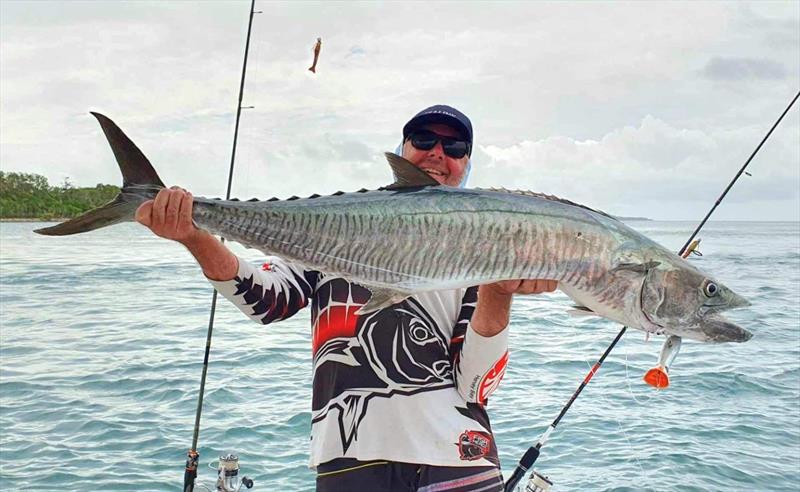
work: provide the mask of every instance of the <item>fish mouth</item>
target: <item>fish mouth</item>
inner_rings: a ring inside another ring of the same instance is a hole
[[[701,341],[716,343],[734,342],[741,343],[749,340],[754,336],[751,332],[741,327],[722,316],[714,314],[704,317],[699,323],[697,327],[702,337]]]
[[[748,307],[752,305],[752,303],[743,297],[737,294],[731,292],[729,298],[728,305],[730,309],[734,309],[744,307]]]

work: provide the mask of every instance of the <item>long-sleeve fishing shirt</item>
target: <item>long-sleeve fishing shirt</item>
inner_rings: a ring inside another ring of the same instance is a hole
[[[310,463],[312,467],[340,457],[368,460],[378,459],[441,466],[462,466],[499,465],[494,439],[485,407],[488,397],[497,387],[503,375],[508,357],[507,329],[492,337],[483,337],[471,328],[470,321],[477,299],[477,287],[424,293],[413,296],[398,304],[369,314],[357,315],[356,311],[369,300],[370,292],[360,285],[295,266],[275,257],[271,257],[259,268],[240,259],[237,277],[228,281],[212,281],[214,288],[254,321],[264,324],[287,319],[311,302],[313,369],[312,423]]]

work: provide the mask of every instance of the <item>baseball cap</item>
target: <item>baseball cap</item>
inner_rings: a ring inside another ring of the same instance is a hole
[[[451,126],[461,133],[463,138],[467,140],[471,147],[473,140],[473,132],[471,123],[468,117],[453,107],[445,105],[435,105],[422,110],[407,122],[403,128],[403,139],[408,138],[408,135],[426,124],[435,123],[447,124]]]

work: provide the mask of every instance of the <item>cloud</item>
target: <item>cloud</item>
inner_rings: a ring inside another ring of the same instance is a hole
[[[482,186],[502,185],[508,188],[525,188],[557,195],[617,214],[630,215],[648,215],[654,218],[675,218],[676,209],[663,206],[670,203],[713,203],[761,138],[760,129],[706,130],[679,128],[652,116],[646,116],[639,125],[615,129],[598,140],[578,140],[563,136],[556,136],[534,141],[528,140],[507,146],[481,145],[476,156],[472,184]],[[799,126],[790,123],[773,136],[769,144],[770,150],[764,152],[750,170],[753,176],[744,178],[727,200],[732,202],[760,199],[797,201],[800,190],[800,164],[796,140]],[[789,217],[796,213],[788,210]]]
[[[362,56],[366,54],[366,50],[363,48],[359,46],[352,46],[349,51],[349,53],[346,57],[358,56]]]
[[[758,79],[783,79],[788,76],[788,72],[783,64],[768,59],[738,58],[733,57],[729,58],[716,56],[710,59],[701,71],[703,76],[713,80],[735,80]]]
[[[471,116],[476,134],[474,185],[520,187],[560,194],[616,213],[642,209],[636,215],[681,214],[680,204],[718,192],[731,170],[748,155],[797,88],[793,74],[800,72],[799,14],[791,3],[698,3],[687,17],[685,5],[668,3],[583,4],[555,3],[501,3],[488,11],[483,5],[439,3],[426,10],[426,23],[419,24],[419,7],[413,4],[265,3],[254,19],[243,105],[256,107],[242,111],[233,193],[240,196],[289,196],[383,186],[391,176],[381,153],[397,146],[402,125],[422,107],[447,102]],[[78,185],[119,182],[119,175],[103,136],[87,110],[97,110],[113,118],[146,153],[166,182],[184,185],[197,194],[217,196],[224,191],[230,157],[249,2],[122,2],[1,2],[0,7],[0,163],[3,169],[42,173],[56,183],[68,175]],[[743,217],[772,217],[774,208],[800,209],[791,187],[796,182],[798,110],[793,112],[776,132],[733,199],[755,194]],[[324,38],[317,74],[308,72],[315,38]],[[758,205],[777,196],[786,197],[780,204]]]

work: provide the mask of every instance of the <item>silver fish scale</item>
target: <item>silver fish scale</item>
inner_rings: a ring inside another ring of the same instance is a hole
[[[467,286],[494,280],[520,278],[548,278],[563,281],[585,290],[592,290],[592,285],[607,269],[612,253],[625,238],[626,227],[617,221],[586,209],[535,195],[489,190],[465,190],[441,186],[399,191],[374,191],[286,201],[247,202],[195,199],[194,219],[203,228],[249,247],[316,269],[374,286],[384,286],[408,292]]]

